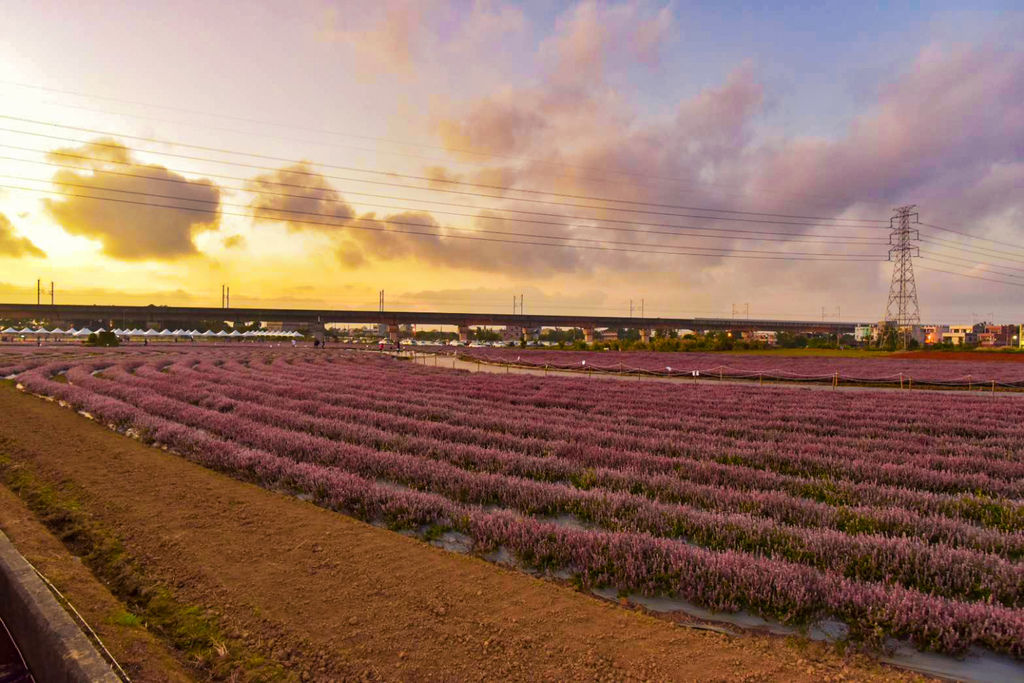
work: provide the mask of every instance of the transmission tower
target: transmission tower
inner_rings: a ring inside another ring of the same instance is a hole
[[[913,257],[919,256],[919,248],[912,242],[919,239],[919,232],[911,227],[911,217],[916,222],[918,215],[914,210],[916,205],[908,205],[895,209],[896,215],[891,218],[891,225],[889,258],[894,264],[885,317],[886,323],[894,325],[901,334],[904,348],[908,345],[911,326],[920,324],[919,306],[912,262]]]

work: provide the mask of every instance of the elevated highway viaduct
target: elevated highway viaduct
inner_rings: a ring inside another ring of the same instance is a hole
[[[189,307],[164,306],[65,305],[0,303],[0,318],[23,321],[33,320],[60,321],[73,324],[123,326],[121,321],[146,321],[164,326],[201,320],[237,322],[276,322],[320,328],[327,324],[386,324],[392,337],[396,339],[401,325],[446,325],[458,327],[461,339],[466,339],[472,327],[487,326],[535,329],[543,327],[560,328],[582,328],[588,341],[593,341],[595,329],[639,329],[645,340],[656,330],[733,331],[762,331],[835,334],[852,333],[859,322],[713,318],[643,318],[622,316],[546,315],[522,314],[314,309]]]

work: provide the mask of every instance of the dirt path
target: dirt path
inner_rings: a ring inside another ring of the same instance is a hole
[[[587,680],[877,680],[904,677],[861,658],[845,659],[820,646],[756,636],[737,638],[684,628],[470,557],[448,553],[421,542],[218,474],[118,435],[67,410],[0,385],[0,454],[29,465],[42,479],[70,482],[85,512],[118,536],[150,576],[171,587],[177,599],[208,609],[228,633],[268,660],[284,664],[290,676],[306,679]]]
[[[126,607],[77,559],[37,519],[21,500],[5,487],[0,486],[0,527],[22,555],[40,571],[69,601],[98,635],[117,661],[134,680],[179,682],[193,680],[165,645],[127,615]]]

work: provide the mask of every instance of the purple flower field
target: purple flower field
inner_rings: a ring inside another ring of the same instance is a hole
[[[523,349],[466,348],[459,351],[462,357],[490,362],[509,363],[519,366],[577,370],[589,369],[595,372],[636,372],[672,376],[690,376],[697,370],[701,377],[798,381],[830,381],[838,374],[839,382],[899,385],[901,380],[919,384],[973,387],[991,386],[994,381],[997,387],[1024,387],[1024,362],[1008,362],[977,360],[938,360],[891,357],[865,358],[707,353],[684,353],[631,351],[584,352]]]
[[[570,571],[582,585],[677,597],[719,611],[747,610],[785,623],[804,624],[835,618],[849,625],[851,636],[877,644],[890,637],[909,640],[922,649],[959,654],[974,646],[1024,659],[1024,401],[1017,397],[880,391],[844,392],[739,385],[644,383],[568,377],[465,373],[354,351],[257,347],[219,348],[0,350],[0,377],[14,375],[25,390],[60,400],[101,422],[236,477],[310,497],[317,503],[364,519],[433,536],[449,530],[466,534],[479,554],[504,548],[530,568]]]

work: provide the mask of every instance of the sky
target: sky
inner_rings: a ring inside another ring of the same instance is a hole
[[[1023,321],[1019,300],[1024,274],[1024,170],[1024,14],[1011,3],[764,3],[472,1],[90,3],[11,0],[0,26],[0,301],[34,301],[39,278],[60,303],[219,305],[220,285],[230,284],[233,306],[375,308],[382,288],[387,309],[512,312],[509,299],[522,293],[527,313],[623,314],[643,301],[645,316],[715,316],[872,321],[884,316],[892,268],[888,258],[889,223],[895,207],[916,204],[920,253],[914,264],[923,322]]]

